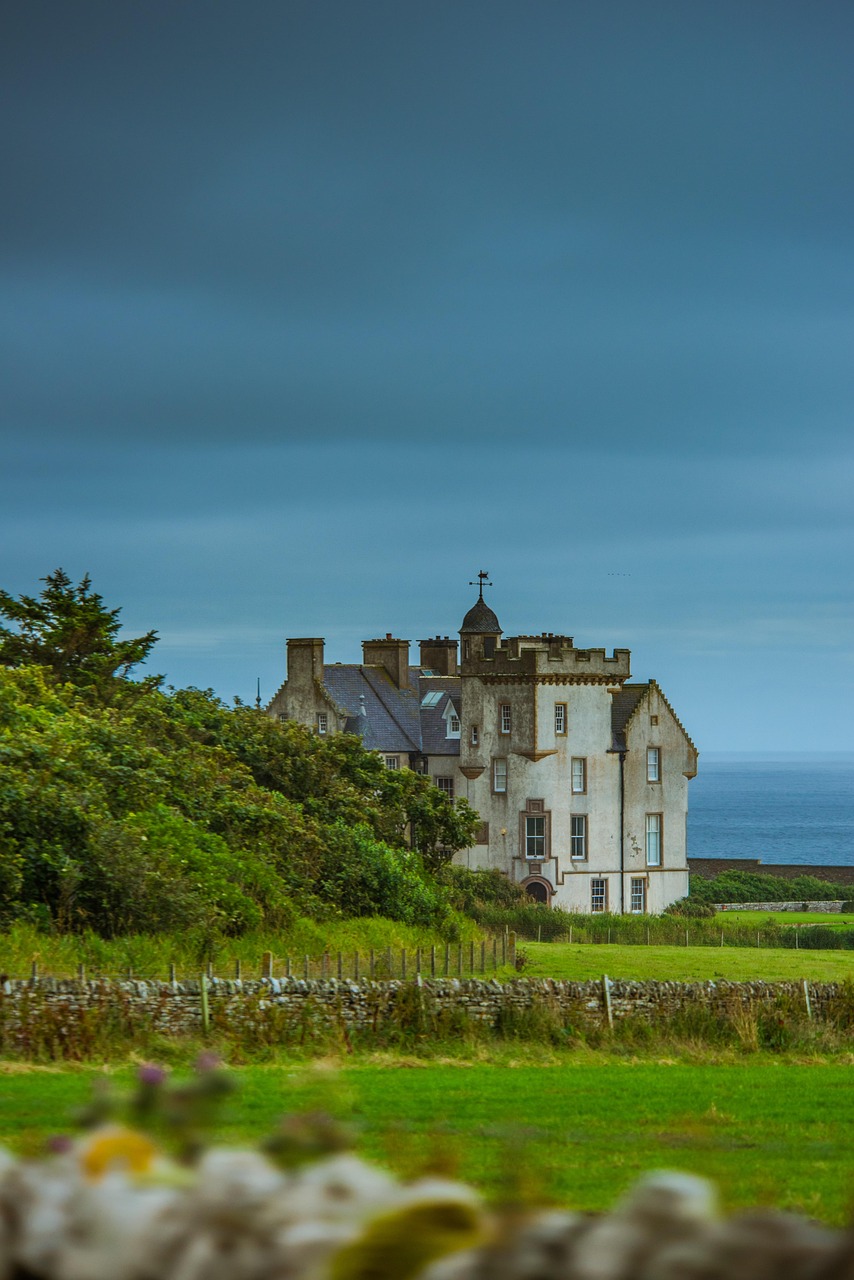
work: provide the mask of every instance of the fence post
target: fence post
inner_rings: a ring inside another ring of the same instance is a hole
[[[609,925],[607,932],[607,943],[610,944],[611,942],[611,928]]]
[[[813,1016],[808,982],[805,978],[803,981],[803,989],[806,1011],[808,1019],[811,1020]]]
[[[720,943],[720,947],[723,948],[724,944],[724,931],[722,927],[721,932]]]
[[[515,971],[516,965],[516,944],[517,936],[515,931],[511,931],[509,935],[509,949],[510,953],[509,958],[511,966]]]
[[[271,951],[265,951],[262,956],[261,975],[262,980],[272,978],[273,956]]]
[[[450,969],[450,947],[447,942],[444,947],[444,976],[448,978]]]
[[[502,966],[506,966],[507,962],[507,932],[502,933]]]
[[[324,950],[321,960],[321,976],[324,981],[328,975],[328,966],[329,954],[327,950]]]
[[[285,965],[285,976],[289,979],[292,975],[292,964],[290,955],[287,955]]]
[[[416,974],[419,975],[421,974],[422,964],[422,950],[420,946],[416,948]]]
[[[401,948],[401,976],[404,981],[406,979],[407,963],[407,957],[406,948]]]
[[[538,927],[537,942],[540,943],[541,941],[542,925],[538,923]]]
[[[646,941],[648,947],[650,944],[650,929],[647,925],[646,932]]]
[[[389,972],[389,977],[393,979],[394,975],[393,950],[388,946],[386,956],[387,965]]]
[[[303,969],[304,975],[304,980],[308,981],[310,973],[310,958],[308,955],[304,955]]]
[[[486,966],[486,944],[485,939],[481,941],[480,952],[480,968],[481,974],[485,974]]]
[[[343,960],[341,951],[339,950],[337,954],[337,977],[340,982],[343,977]]]
[[[689,931],[686,927],[685,934],[685,943],[687,949],[689,946]]]
[[[375,951],[371,947],[369,955],[369,971],[370,979],[374,981],[375,973]]]
[[[473,977],[475,970],[475,942],[471,940],[469,948],[469,967],[470,973]]]
[[[799,948],[799,931],[797,925],[795,928],[795,949],[798,950]]]
[[[77,974],[79,982],[85,980],[85,967],[83,963],[79,963],[78,966],[78,972]]]
[[[573,928],[572,924],[570,924],[569,931],[569,941],[570,945],[572,944],[573,936]]]
[[[213,966],[210,960],[207,965],[206,972],[206,976],[209,981],[213,978]]]
[[[757,929],[757,948],[760,948],[760,933]]]
[[[613,1028],[613,1014],[610,987],[610,981],[607,975],[603,975],[602,980],[602,985],[605,1008],[609,1028]]]
[[[353,974],[354,980],[358,981],[360,976],[359,967],[359,953],[357,949],[354,953]]]
[[[176,982],[176,967],[173,961],[169,967],[169,980],[173,987],[175,986]]]
[[[497,938],[493,935],[492,950],[492,964],[493,972],[497,971]]]
[[[235,980],[240,981],[241,979],[241,961],[238,957],[235,962]]]
[[[205,1034],[209,1031],[209,1014],[207,978],[206,974],[202,973],[199,980],[200,984],[200,1000],[202,1029]]]
[[[458,977],[461,977],[463,972],[463,945],[458,943],[457,958],[457,973]]]

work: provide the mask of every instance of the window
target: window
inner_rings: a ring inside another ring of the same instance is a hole
[[[649,747],[647,750],[647,781],[655,783],[660,782],[661,778],[660,767],[661,761],[660,757],[661,755],[659,747]]]
[[[562,703],[555,703],[554,713],[555,717],[555,735],[566,735],[566,704]]]
[[[657,726],[659,722],[659,718],[658,715],[650,715],[650,726]]]
[[[452,800],[454,799],[454,780],[453,776],[434,777],[435,784],[440,791],[444,792],[447,797]]]
[[[279,713],[278,720],[283,723],[287,721],[288,717],[285,713]]]
[[[495,758],[493,761],[493,792],[498,793],[506,793],[507,789],[508,767],[506,758]]]
[[[474,725],[471,727],[470,738],[471,746],[475,747],[478,746],[479,738],[478,726]]]
[[[632,877],[630,884],[630,911],[634,914],[643,914],[646,910],[646,881],[642,878],[636,878]]]
[[[397,770],[399,767],[399,756],[385,756],[385,766],[387,770]]]
[[[502,735],[509,735],[511,732],[511,704],[500,704],[499,711],[499,730]]]
[[[324,736],[327,735],[328,729],[328,717],[327,713],[317,713],[317,731],[320,736]]]
[[[571,789],[573,794],[582,794],[586,793],[586,758],[573,758],[571,762]]]
[[[662,859],[662,814],[646,814],[646,862],[648,866],[660,866]]]
[[[470,643],[468,639],[464,639],[462,645],[462,653],[463,659],[469,659],[470,655]]]
[[[604,913],[607,909],[607,900],[608,896],[607,889],[607,880],[602,878],[593,878],[591,881],[591,913]]]
[[[545,830],[546,822],[545,816],[525,816],[525,856],[529,859],[541,861],[546,858],[546,834]]]
[[[587,821],[587,815],[581,815],[573,814],[570,819],[571,827],[571,858],[581,860],[587,859],[587,838],[588,834]]]
[[[436,707],[445,695],[443,690],[430,690],[422,696],[421,706],[426,709]]]
[[[453,735],[459,735],[460,731],[460,722],[459,717],[455,714],[451,714],[448,721],[449,729],[449,733]]]

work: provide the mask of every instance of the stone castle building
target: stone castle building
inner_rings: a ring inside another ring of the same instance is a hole
[[[288,639],[287,678],[267,708],[270,715],[311,725],[320,736],[344,731],[358,734],[367,748],[381,753],[387,768],[410,768],[429,775],[451,798],[464,796],[483,818],[476,844],[455,859],[473,868],[496,868],[523,887],[535,901],[585,912],[657,912],[688,893],[686,833],[688,782],[697,772],[697,750],[656,682],[631,683],[629,650],[577,649],[571,637],[550,634],[505,637],[495,614],[484,599],[482,574],[479,597],[462,622],[459,642],[446,636],[421,641],[418,666],[410,666],[410,643],[391,636],[363,642],[363,664],[325,664],[323,638]]]

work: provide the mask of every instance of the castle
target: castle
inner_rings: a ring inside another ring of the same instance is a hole
[[[570,637],[548,633],[505,638],[496,616],[482,596],[487,574],[480,574],[478,598],[461,623],[459,642],[446,636],[420,641],[419,666],[410,666],[410,643],[392,636],[363,642],[363,664],[325,664],[323,638],[287,640],[287,678],[267,708],[268,715],[309,725],[321,736],[340,732],[357,733],[366,747],[381,754],[388,769],[409,768],[426,774],[452,798],[464,796],[483,818],[473,846],[455,857],[470,868],[496,868],[523,887],[535,901],[584,912],[655,913],[688,893],[686,833],[688,782],[697,772],[697,750],[656,682],[630,683],[630,650],[578,649]]]

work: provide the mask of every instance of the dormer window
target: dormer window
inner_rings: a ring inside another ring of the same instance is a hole
[[[461,728],[459,715],[449,698],[446,708],[443,713],[446,727],[446,739],[459,739],[461,735]]]

